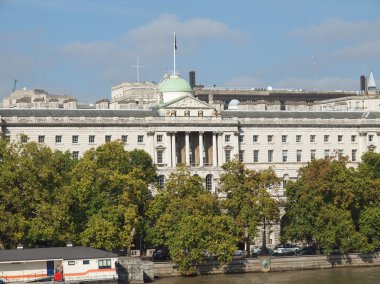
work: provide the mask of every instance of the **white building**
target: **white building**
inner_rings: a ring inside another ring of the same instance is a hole
[[[207,189],[218,192],[219,186],[219,176],[221,172],[221,165],[238,156],[249,168],[258,170],[273,167],[278,176],[284,180],[279,192],[272,192],[275,198],[283,198],[283,187],[288,180],[297,178],[299,168],[306,165],[308,161],[329,156],[348,156],[350,166],[356,166],[360,161],[361,155],[367,151],[378,151],[380,144],[380,113],[377,107],[372,111],[362,108],[362,99],[359,100],[359,107],[352,111],[348,108],[341,111],[321,111],[326,104],[321,104],[318,110],[271,111],[241,110],[235,103],[231,109],[218,110],[211,104],[198,100],[187,82],[177,76],[171,76],[160,83],[157,93],[151,95],[157,97],[158,102],[153,108],[122,107],[110,109],[111,102],[102,100],[98,102],[95,109],[75,109],[76,105],[63,109],[36,109],[6,108],[0,110],[1,134],[13,141],[21,138],[25,141],[35,141],[63,151],[70,150],[74,158],[80,158],[86,150],[112,140],[123,140],[126,151],[138,148],[147,151],[158,166],[159,182],[164,183],[178,163],[186,163],[190,168],[191,172],[203,178]],[[279,243],[279,228],[268,231],[268,244]]]

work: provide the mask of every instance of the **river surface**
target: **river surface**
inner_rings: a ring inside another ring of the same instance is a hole
[[[315,283],[320,284],[380,284],[380,267],[366,267],[364,268],[341,268],[314,270],[302,270],[282,272],[258,273],[232,274],[222,274],[191,277],[176,277],[162,278],[155,281],[152,283],[159,284],[191,284],[193,283],[202,284],[281,284],[285,283],[300,284],[311,284]]]

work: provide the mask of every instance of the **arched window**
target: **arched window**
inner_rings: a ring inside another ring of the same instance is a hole
[[[285,189],[287,184],[289,180],[289,175],[287,174],[286,173],[283,177],[283,189]]]
[[[269,241],[268,239],[269,244],[275,244],[274,235],[274,233],[275,232],[271,231],[269,233]]]
[[[209,191],[213,190],[212,189],[212,179],[214,177],[210,174],[208,174],[205,179],[205,181],[206,189]]]
[[[165,184],[165,177],[164,175],[160,175],[159,177],[158,175],[158,186],[159,188],[163,188]]]

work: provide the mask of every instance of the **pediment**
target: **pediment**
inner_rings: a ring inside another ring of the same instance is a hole
[[[214,109],[210,105],[193,97],[189,96],[184,96],[169,102],[161,106],[160,107],[160,108],[167,109]]]

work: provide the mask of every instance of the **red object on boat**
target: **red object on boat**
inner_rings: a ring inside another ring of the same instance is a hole
[[[54,281],[62,281],[63,279],[63,277],[62,272],[56,272],[54,275]]]

